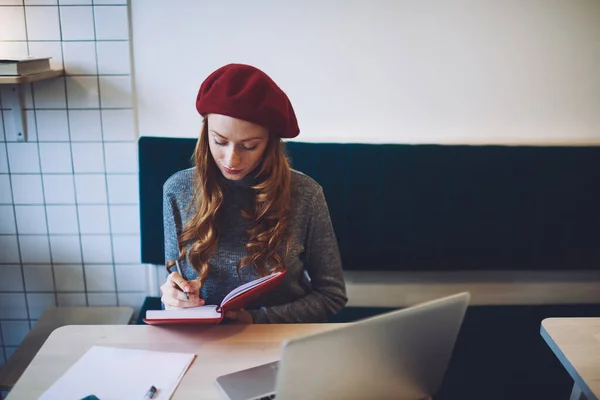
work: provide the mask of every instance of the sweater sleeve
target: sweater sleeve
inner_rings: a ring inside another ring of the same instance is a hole
[[[174,195],[170,189],[170,183],[168,180],[163,187],[163,218],[164,240],[165,263],[170,260],[173,260],[177,258],[179,254],[178,245],[178,233],[181,229],[181,215]]]
[[[333,315],[340,311],[347,302],[346,292],[340,255],[337,241],[331,221],[329,212],[322,188],[320,188],[313,198],[305,242],[305,268],[309,275],[312,291],[305,296],[291,303],[269,307],[263,307],[257,310],[247,310],[252,314],[255,323],[304,323],[325,322]]]
[[[182,218],[175,195],[173,181],[170,179],[165,182],[163,186],[163,221],[165,265],[167,261],[176,259],[179,255],[178,236],[181,230],[182,222]],[[168,273],[166,269],[164,271],[164,278],[166,281]],[[161,302],[161,308],[165,310],[165,305]]]

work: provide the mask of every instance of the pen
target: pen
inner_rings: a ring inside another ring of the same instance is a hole
[[[151,386],[151,387],[146,394],[146,396],[144,397],[152,399],[154,396],[157,390],[158,389],[154,386]]]
[[[178,260],[175,260],[175,262],[179,275],[183,277],[183,275],[179,265]],[[185,297],[186,295],[187,300],[189,300],[189,295],[187,291],[184,291]]]

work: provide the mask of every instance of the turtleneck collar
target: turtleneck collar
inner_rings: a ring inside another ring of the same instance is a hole
[[[249,189],[253,186],[258,182],[256,175],[261,167],[259,166],[246,175],[245,177],[239,180],[233,180],[227,179],[219,170],[219,177],[224,188],[237,189]]]

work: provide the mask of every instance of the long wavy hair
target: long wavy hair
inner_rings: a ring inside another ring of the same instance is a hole
[[[253,210],[241,210],[241,214],[247,222],[247,242],[245,246],[246,254],[237,264],[238,276],[242,267],[247,267],[255,271],[261,277],[273,272],[285,270],[284,254],[280,254],[281,249],[287,249],[287,230],[290,205],[290,189],[291,171],[282,140],[271,132],[256,177],[256,184],[252,186],[255,195]],[[202,121],[202,130],[194,151],[195,170],[193,199],[190,206],[195,206],[194,215],[184,227],[178,239],[180,253],[178,259],[183,259],[190,244],[188,257],[192,268],[198,272],[201,285],[206,279],[210,270],[209,260],[217,249],[219,233],[217,223],[218,215],[224,200],[224,193],[220,183],[220,172],[210,152],[208,132],[208,122],[206,118]]]

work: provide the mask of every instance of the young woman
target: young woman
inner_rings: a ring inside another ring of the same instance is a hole
[[[244,283],[275,272],[286,270],[285,281],[274,290],[264,295],[248,309],[228,312],[226,318],[241,323],[304,323],[325,321],[347,303],[339,250],[322,189],[312,178],[290,169],[281,138],[294,138],[300,133],[294,111],[287,96],[270,77],[255,67],[241,64],[228,64],[213,72],[201,85],[196,102],[196,109],[203,118],[202,129],[195,150],[195,167],[174,173],[164,184],[164,222],[165,252],[168,274],[166,282],[161,286],[163,304],[166,309],[194,307],[206,304],[218,305],[227,293]],[[181,269],[181,276],[174,267],[176,260]]]

